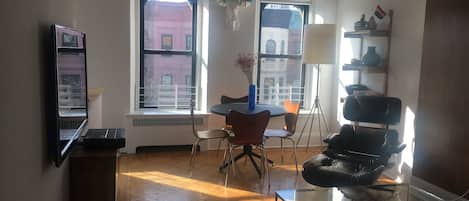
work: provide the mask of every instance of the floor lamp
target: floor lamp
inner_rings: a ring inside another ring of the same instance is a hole
[[[329,133],[329,129],[319,97],[320,73],[320,64],[335,64],[336,58],[336,24],[311,24],[305,26],[304,37],[303,64],[317,64],[317,74],[316,95],[312,106],[300,134],[297,144],[301,141],[306,127],[310,122],[309,132],[306,151],[308,151],[312,131],[315,120],[317,119],[319,130],[321,144],[322,146],[322,132],[321,123],[323,123],[327,133]]]

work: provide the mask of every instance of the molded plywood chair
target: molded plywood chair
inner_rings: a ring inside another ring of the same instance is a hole
[[[221,102],[222,104],[235,103],[247,103],[248,101],[248,96],[238,97],[240,98],[234,98],[223,95],[221,97]]]
[[[298,165],[296,153],[296,141],[291,137],[295,134],[297,121],[300,107],[300,103],[294,103],[289,100],[285,100],[284,104],[284,108],[286,112],[285,117],[285,125],[283,129],[267,129],[264,134],[264,135],[267,139],[272,138],[280,138],[281,146],[281,160],[283,164],[283,140],[288,140],[292,143],[293,147],[293,153],[296,167],[297,175],[298,173]]]
[[[228,135],[227,131],[223,129],[215,129],[199,131],[196,128],[196,123],[194,113],[194,102],[193,104],[192,102],[190,111],[192,123],[192,128],[193,134],[196,139],[192,147],[192,153],[189,165],[191,170],[193,166],[196,156],[197,148],[200,142],[206,140],[217,139],[221,141],[225,140]]]
[[[268,164],[266,169],[267,159],[264,148],[264,137],[263,135],[268,124],[270,117],[270,111],[264,111],[254,114],[245,114],[235,111],[231,111],[229,115],[232,123],[232,127],[231,134],[228,138],[229,156],[228,160],[232,161],[231,162],[232,170],[235,171],[235,161],[232,152],[235,147],[242,146],[255,146],[261,151],[262,169],[264,173],[267,172],[270,187],[270,174],[268,168]],[[228,170],[226,171],[225,186],[227,185],[228,177]]]
[[[248,96],[238,97],[240,98],[234,98],[223,95],[221,97],[221,104],[239,103],[247,103],[248,101]],[[225,119],[225,127],[226,129],[230,129],[231,128],[231,124],[230,120],[228,116],[226,116]]]

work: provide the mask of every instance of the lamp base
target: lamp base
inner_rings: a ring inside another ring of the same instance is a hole
[[[317,78],[316,91],[316,95],[313,106],[310,111],[308,115],[304,125],[301,131],[301,133],[297,142],[297,147],[303,136],[304,132],[304,131],[308,124],[308,122],[310,122],[309,133],[307,143],[306,152],[309,148],[312,131],[315,120],[317,116],[320,139],[321,147],[323,144],[322,130],[321,123],[324,123],[324,126],[326,130],[326,134],[330,133],[329,127],[321,105],[320,102],[319,95],[320,73],[320,69],[318,64],[317,66]]]
[[[310,141],[312,133],[313,126],[315,122],[315,121],[317,117],[317,123],[319,131],[321,147],[323,144],[323,134],[322,123],[326,131],[325,135],[326,134],[327,136],[330,132],[328,124],[318,97],[316,97],[314,101],[314,104],[309,113],[306,120],[304,125],[301,131],[301,133],[297,142],[297,147],[303,136],[305,129],[309,123],[310,127],[309,128],[309,132],[307,142],[306,151],[308,151],[310,145]]]

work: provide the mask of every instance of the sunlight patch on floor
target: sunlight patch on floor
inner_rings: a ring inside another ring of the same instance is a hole
[[[295,173],[296,169],[296,166],[294,165],[275,165],[275,169],[287,170],[288,171],[294,171]],[[297,170],[301,171],[301,167],[299,164],[298,168],[300,168]]]
[[[261,199],[264,195],[257,193],[234,188],[216,184],[191,178],[183,177],[169,174],[157,171],[150,171],[146,172],[139,172],[121,173],[124,175],[131,177],[149,181],[153,182],[157,184],[161,184],[181,189],[188,191],[196,192],[204,194],[215,197],[233,199],[237,198],[237,200],[243,198],[249,198],[243,200],[257,200]],[[218,192],[225,192],[222,194],[216,192]]]

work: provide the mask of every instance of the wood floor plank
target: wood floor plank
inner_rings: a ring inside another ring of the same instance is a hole
[[[269,201],[274,200],[274,192],[281,189],[308,188],[314,188],[313,186],[305,182],[301,175],[301,166],[302,162],[321,152],[320,148],[310,148],[307,153],[304,148],[297,151],[300,170],[299,176],[296,172],[291,150],[285,148],[284,157],[284,163],[281,165],[281,153],[279,149],[267,149],[268,158],[275,160],[275,164],[271,171],[271,186],[269,190],[266,177],[263,183],[250,163],[250,161],[240,160],[236,163],[236,175],[230,174],[228,185],[225,189],[224,182],[225,174],[218,171],[218,167],[221,163],[223,155],[222,150],[217,157],[217,151],[204,151],[199,154],[194,168],[191,173],[188,164],[190,157],[190,152],[176,152],[144,153],[132,155],[122,155],[119,160],[118,187],[118,201],[209,201],[262,200]]]

